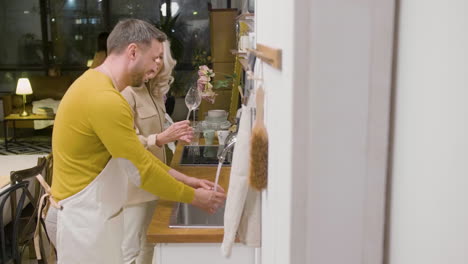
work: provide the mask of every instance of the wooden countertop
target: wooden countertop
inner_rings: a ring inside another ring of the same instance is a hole
[[[169,220],[175,202],[160,200],[157,206],[147,232],[147,239],[149,243],[179,243],[214,242],[222,242],[224,231],[223,229],[185,229],[181,228],[173,229],[169,228]],[[179,164],[181,157],[184,144],[180,143],[179,142],[172,160],[171,167],[189,176],[214,181],[217,167],[213,166],[180,166]],[[230,167],[222,167],[219,179],[219,183],[227,192],[230,172]],[[203,140],[201,138],[199,143],[203,144]]]

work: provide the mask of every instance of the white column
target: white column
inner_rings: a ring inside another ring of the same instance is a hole
[[[282,71],[275,69],[265,64],[263,69],[266,104],[265,109],[265,117],[269,140],[269,165],[268,186],[262,197],[262,241],[261,258],[262,264],[290,264],[291,228],[291,213],[292,147],[293,113],[292,115],[293,77],[294,68],[293,61],[294,50],[293,45],[295,39],[294,32],[294,15],[293,11],[294,1],[272,0],[257,0],[256,5],[256,34],[257,42],[274,48],[282,49]]]
[[[439,264],[443,263],[458,264],[468,264],[468,33],[468,0],[448,0],[444,1],[424,0],[401,0],[400,6],[396,94],[396,103],[392,181],[389,264]]]

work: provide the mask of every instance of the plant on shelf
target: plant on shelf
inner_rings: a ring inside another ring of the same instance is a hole
[[[213,104],[217,95],[213,90],[212,91],[213,86],[211,83],[211,78],[215,77],[215,73],[208,66],[204,65],[200,66],[199,65],[198,75],[199,77],[197,81],[197,87],[198,89],[201,93],[202,99],[203,99]]]
[[[219,80],[214,82],[214,87],[215,89],[222,88],[228,88],[232,86],[232,84],[237,77],[237,75],[238,74],[234,73],[230,75],[228,74],[224,74],[225,80]]]
[[[206,65],[202,65],[198,67],[198,74],[197,87],[200,92],[203,99],[213,104],[217,95],[212,89],[226,88],[230,86],[233,81],[236,77],[235,73],[231,75],[224,75],[225,80],[219,80],[212,83],[212,79],[215,75],[214,71]]]
[[[194,69],[199,69],[200,66],[205,65],[209,65],[213,62],[210,60],[212,60],[211,56],[209,56],[207,51],[203,49],[198,48],[193,51],[192,62],[193,67],[194,65]]]

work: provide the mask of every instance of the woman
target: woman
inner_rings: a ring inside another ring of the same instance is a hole
[[[97,50],[95,54],[91,65],[90,68],[95,68],[99,66],[103,63],[107,56],[107,39],[109,35],[110,34],[106,32],[102,32],[98,35],[97,44]]]
[[[193,133],[188,121],[183,121],[175,123],[164,130],[165,118],[165,112],[164,97],[169,90],[170,86],[174,79],[171,75],[176,62],[171,56],[169,42],[165,41],[163,44],[163,56],[157,59],[158,66],[156,77],[152,78],[141,87],[128,87],[122,91],[122,95],[126,98],[134,114],[135,128],[142,144],[159,159],[166,163],[165,144],[178,140],[190,142]],[[122,251],[124,259],[124,263],[152,263],[153,249],[153,245],[146,243],[146,231],[156,206],[157,197],[137,187],[129,182],[128,200],[127,205],[124,210],[125,236],[122,245]],[[195,178],[179,173],[175,178],[194,188],[203,188],[210,189],[214,187],[214,183],[208,181]]]

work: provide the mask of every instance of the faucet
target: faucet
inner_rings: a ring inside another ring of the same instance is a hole
[[[218,155],[219,164],[220,163],[224,163],[225,160],[227,155],[234,147],[237,140],[237,136],[239,129],[239,124],[242,112],[243,111],[239,111],[241,109],[239,109],[236,117],[235,123],[237,128],[235,132],[232,132],[226,137],[224,145],[225,146],[223,150]]]
[[[231,132],[227,137],[225,141],[225,146],[221,153],[218,156],[219,162],[223,164],[229,151],[231,151],[234,147],[235,144],[237,140],[237,132]]]

